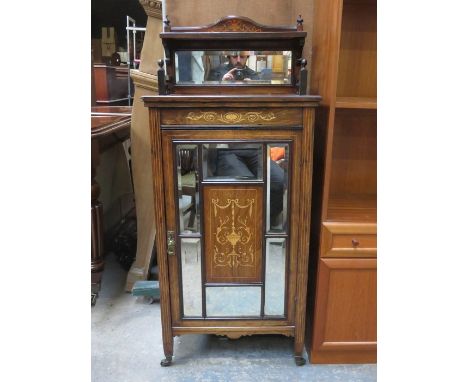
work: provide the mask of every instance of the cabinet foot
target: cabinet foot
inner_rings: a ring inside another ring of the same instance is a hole
[[[171,365],[172,363],[172,358],[171,356],[167,356],[167,357],[162,360],[161,359],[160,365],[163,367],[167,367]]]
[[[294,356],[294,359],[297,366],[301,366],[305,365],[306,361],[305,360],[302,356]]]

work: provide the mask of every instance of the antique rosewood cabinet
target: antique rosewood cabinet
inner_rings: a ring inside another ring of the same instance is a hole
[[[305,35],[301,30],[301,19],[295,27],[265,27],[243,17],[227,17],[210,26],[195,28],[171,28],[169,20],[161,36],[166,52],[166,74],[160,61],[159,82],[160,95],[143,97],[145,104],[149,109],[153,163],[157,256],[160,270],[161,310],[165,358],[160,364],[167,367],[173,360],[173,336],[198,333],[225,335],[232,339],[255,334],[280,334],[295,337],[294,355],[297,366],[303,364],[304,331],[310,224],[314,111],[321,97],[303,95],[306,78],[305,61],[300,59]],[[245,71],[229,79],[222,79],[223,71]],[[242,60],[240,65],[229,67],[229,59]]]

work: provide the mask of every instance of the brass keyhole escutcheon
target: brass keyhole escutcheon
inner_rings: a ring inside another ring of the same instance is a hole
[[[175,233],[172,231],[168,231],[167,234],[167,255],[170,256],[174,256],[175,254]]]

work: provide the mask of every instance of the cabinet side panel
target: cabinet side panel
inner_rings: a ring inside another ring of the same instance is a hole
[[[296,319],[295,346],[295,355],[302,355],[304,345],[306,305],[309,252],[310,224],[310,216],[312,201],[312,187],[313,159],[312,155],[314,137],[313,132],[315,121],[315,110],[310,108],[304,108],[303,113],[304,126],[302,139],[301,158],[301,195],[300,200],[301,204],[300,217],[300,234],[297,267]]]
[[[152,162],[153,174],[154,203],[155,209],[156,236],[155,240],[157,248],[157,257],[159,269],[160,294],[161,316],[162,328],[164,351],[166,356],[172,356],[173,350],[173,345],[171,313],[170,285],[169,280],[167,254],[166,237],[166,225],[164,187],[164,178],[162,162],[162,148],[160,124],[160,115],[158,109],[150,109],[149,119],[150,127],[152,152],[154,153]]]

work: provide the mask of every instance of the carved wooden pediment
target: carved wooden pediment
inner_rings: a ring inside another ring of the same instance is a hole
[[[166,31],[179,32],[267,32],[296,31],[298,27],[290,26],[268,26],[260,24],[247,17],[239,16],[226,16],[215,22],[215,23],[204,26],[190,27],[169,27],[169,21],[166,25]]]
[[[220,20],[216,23],[208,27],[209,31],[218,32],[258,32],[262,31],[262,27],[248,18],[229,18],[227,17]]]

